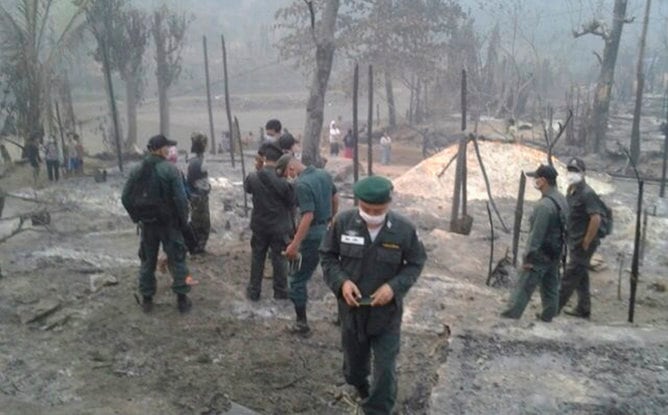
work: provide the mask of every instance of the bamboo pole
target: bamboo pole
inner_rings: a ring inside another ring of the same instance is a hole
[[[221,35],[221,39],[223,60],[224,80],[224,89],[225,99],[226,113],[228,122],[229,130],[230,152],[232,168],[235,167],[234,146],[235,148],[233,134],[234,136],[233,127],[233,123],[231,113],[229,91],[229,84],[227,62],[227,58],[225,41],[223,33]]]
[[[209,64],[208,59],[208,55],[207,40],[206,36],[203,36],[203,49],[204,55],[205,77],[206,84],[207,102],[208,113],[209,123],[209,130],[211,139],[211,143],[210,154],[216,154],[216,139],[214,129],[214,124],[212,112],[212,106],[210,86]]]

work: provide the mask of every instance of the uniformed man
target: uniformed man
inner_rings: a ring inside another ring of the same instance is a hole
[[[591,258],[600,243],[598,232],[604,212],[603,207],[597,194],[585,181],[585,164],[580,158],[572,158],[567,165],[567,180],[569,184],[567,191],[567,200],[570,210],[568,221],[568,239],[569,261],[564,274],[560,291],[559,306],[560,311],[568,303],[573,291],[577,292],[577,306],[572,310],[564,310],[565,314],[583,318],[589,318],[591,311],[589,269]]]
[[[190,192],[189,196],[191,205],[191,225],[197,242],[195,247],[191,252],[193,255],[205,253],[205,247],[209,237],[211,226],[209,206],[209,195],[211,188],[208,178],[208,173],[204,165],[204,155],[207,145],[208,139],[206,135],[200,132],[193,132],[191,136],[191,151],[196,156],[188,162],[187,181]]]
[[[285,154],[279,160],[276,167],[280,173],[289,177],[296,178],[295,189],[299,210],[301,217],[294,237],[285,250],[286,257],[293,262],[301,254],[301,264],[298,270],[289,276],[289,296],[295,306],[296,322],[288,327],[289,332],[306,337],[310,336],[311,331],[307,321],[306,309],[307,303],[307,284],[316,268],[319,262],[318,248],[325,233],[328,223],[338,210],[338,194],[331,175],[324,170],[310,166],[306,167],[301,161],[289,154]]]
[[[355,197],[359,199],[359,208],[345,211],[336,217],[324,238],[320,250],[325,281],[337,297],[341,327],[344,358],[343,371],[347,383],[355,387],[362,401],[362,408],[365,414],[390,414],[395,403],[397,390],[396,373],[396,359],[399,352],[401,323],[404,297],[420,275],[426,260],[425,250],[419,239],[414,225],[406,218],[390,210],[392,182],[382,176],[371,176],[357,182],[353,189]],[[373,352],[373,385],[369,388],[370,360]]]
[[[510,307],[501,313],[501,317],[517,319],[521,317],[536,287],[540,285],[540,290],[542,305],[542,312],[537,315],[538,319],[549,323],[558,312],[559,290],[559,278],[558,269],[562,251],[565,228],[568,215],[568,207],[565,197],[559,193],[556,187],[556,180],[558,173],[554,167],[542,164],[537,170],[526,174],[534,179],[534,187],[541,192],[542,198],[538,201],[530,218],[530,231],[518,284],[511,298]]]
[[[182,314],[189,311],[192,305],[187,295],[191,288],[187,283],[189,272],[186,262],[186,249],[181,228],[187,224],[188,214],[188,205],[182,176],[177,168],[166,160],[170,147],[178,144],[162,135],[156,135],[149,140],[148,147],[149,153],[140,165],[133,169],[123,189],[122,202],[134,222],[141,225],[141,239],[139,253],[141,264],[139,276],[139,289],[143,298],[142,307],[145,312],[150,312],[153,307],[153,297],[156,291],[155,271],[161,242],[168,259],[169,267],[173,277],[172,291],[176,293],[178,309]],[[151,188],[150,194],[160,195],[151,213],[138,207],[136,186],[143,186],[139,182],[145,180]]]
[[[292,213],[296,204],[293,187],[283,178],[278,176],[275,169],[276,161],[283,155],[279,147],[271,143],[266,143],[261,146],[265,161],[261,170],[249,174],[244,182],[244,190],[252,195],[253,207],[250,224],[252,232],[251,244],[252,256],[250,278],[246,293],[248,298],[252,301],[259,301],[261,292],[261,286],[267,252],[270,248],[270,256],[272,261],[274,298],[280,300],[288,298],[287,287],[287,267],[286,258],[282,254],[294,233],[294,225]]]

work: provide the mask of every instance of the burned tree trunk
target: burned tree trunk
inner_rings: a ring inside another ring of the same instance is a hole
[[[641,35],[637,65],[637,74],[636,97],[633,120],[631,138],[630,152],[633,163],[637,164],[639,160],[641,143],[640,130],[640,121],[644,88],[644,83],[645,79],[644,75],[643,64],[648,26],[649,22],[649,15],[651,7],[651,0],[646,0],[646,6],[643,24],[642,35]]]
[[[605,151],[605,143],[611,96],[611,91],[613,84],[615,67],[623,28],[624,24],[630,22],[626,18],[626,11],[628,0],[615,0],[612,29],[608,30],[605,24],[595,20],[591,22],[579,32],[573,32],[576,38],[585,34],[591,34],[599,36],[605,40],[603,56],[600,60],[601,68],[594,95],[591,114],[588,125],[587,138],[591,150],[597,153]]]
[[[387,69],[385,72],[385,82],[386,96],[388,108],[388,123],[390,128],[396,128],[397,123],[396,118],[396,112],[394,96],[393,89],[392,79],[391,75]]]
[[[138,101],[136,92],[138,83],[134,76],[128,76],[125,83],[126,91],[126,105],[127,127],[127,135],[125,145],[126,149],[132,149],[137,143],[137,107]]]
[[[321,131],[324,117],[325,96],[330,75],[336,45],[334,37],[337,17],[340,4],[340,0],[328,0],[325,5],[322,17],[316,30],[314,23],[315,19],[312,5],[309,1],[309,6],[312,16],[312,25],[311,29],[316,48],[316,69],[314,73],[307,103],[306,118],[303,143],[303,160],[305,164],[320,164],[320,156],[319,152]]]

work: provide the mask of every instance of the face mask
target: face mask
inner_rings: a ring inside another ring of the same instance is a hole
[[[579,183],[583,180],[583,174],[578,172],[568,172],[566,178],[569,185],[573,185]]]
[[[294,155],[295,159],[297,159],[297,160],[301,161],[302,157],[302,153],[300,152],[295,152]]]
[[[360,217],[368,224],[366,225],[377,226],[383,224],[386,218],[387,214],[388,213],[384,213],[380,215],[374,216],[370,215],[365,212],[360,208],[359,211]]]

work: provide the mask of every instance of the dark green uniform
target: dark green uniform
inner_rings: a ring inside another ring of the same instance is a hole
[[[503,312],[501,316],[518,319],[521,317],[536,287],[540,285],[541,300],[543,309],[540,318],[544,321],[551,321],[558,311],[559,289],[559,277],[558,270],[562,247],[562,224],[566,224],[568,209],[566,199],[553,186],[537,203],[530,219],[530,231],[523,263],[532,265],[533,269],[521,271],[518,284],[511,298],[510,308]],[[560,206],[559,210],[551,198]]]
[[[190,288],[185,281],[189,273],[186,263],[186,249],[181,229],[187,223],[188,213],[188,203],[181,173],[175,166],[161,157],[152,154],[147,156],[143,163],[150,163],[154,165],[156,170],[161,197],[169,217],[166,221],[159,223],[151,223],[141,224],[141,240],[139,252],[141,263],[139,278],[139,289],[143,297],[151,297],[155,294],[156,288],[155,272],[159,249],[161,242],[168,259],[168,265],[173,277],[172,290],[178,294],[185,294],[189,292]],[[131,172],[122,193],[122,203],[131,214],[132,206],[131,194],[133,184],[139,177],[142,165],[140,165]]]
[[[362,389],[368,388],[368,377],[370,373],[370,356],[373,351],[373,383],[368,397],[362,404],[365,414],[390,414],[396,399],[396,358],[399,352],[400,338],[400,328],[403,310],[403,299],[422,271],[426,258],[425,250],[417,235],[415,227],[404,217],[390,211],[381,230],[372,243],[366,224],[361,218],[357,210],[348,210],[338,215],[322,241],[320,252],[325,281],[337,297],[341,326],[344,355],[343,371],[347,383]],[[375,307],[361,306],[353,309],[347,305],[342,296],[341,289],[345,280],[350,280],[356,284],[364,297],[368,297],[386,282],[394,291],[394,299],[384,306]]]
[[[593,189],[583,181],[568,188],[567,200],[570,211],[568,219],[568,238],[569,262],[565,270],[560,291],[559,310],[565,306],[572,295],[573,291],[577,292],[578,302],[574,312],[585,317],[589,316],[591,311],[590,290],[590,285],[588,268],[592,257],[600,243],[598,236],[594,239],[586,251],[582,245],[591,215],[598,214],[605,215],[602,205]]]
[[[295,184],[295,191],[300,213],[313,212],[313,218],[308,232],[300,246],[300,252],[302,259],[300,270],[289,276],[289,297],[296,307],[305,307],[307,303],[307,283],[319,263],[318,248],[326,231],[328,221],[332,216],[332,197],[337,191],[331,176],[324,170],[309,166],[300,174]]]

